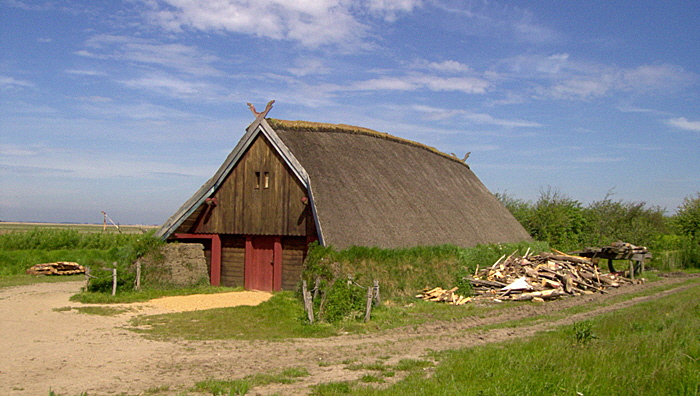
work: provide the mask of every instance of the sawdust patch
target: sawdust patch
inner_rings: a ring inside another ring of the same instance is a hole
[[[238,292],[234,292],[211,294],[197,294],[193,295],[164,297],[152,300],[146,303],[157,308],[172,311],[177,311],[181,312],[188,311],[204,310],[218,308],[240,306],[255,306],[272,298],[272,293],[259,291],[242,291]]]

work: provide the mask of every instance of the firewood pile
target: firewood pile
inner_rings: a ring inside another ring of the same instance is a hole
[[[471,301],[471,297],[465,297],[455,293],[458,289],[458,287],[454,287],[448,290],[445,290],[440,287],[436,287],[432,289],[424,289],[421,294],[417,295],[416,294],[416,298],[421,298],[424,300],[436,302],[444,302],[453,305],[463,305]]]
[[[50,263],[37,264],[28,269],[26,273],[30,275],[69,275],[80,274],[85,273],[85,268],[77,263],[73,262],[56,262]]]
[[[570,255],[556,250],[555,253],[542,253],[535,255],[516,256],[514,252],[509,257],[503,256],[494,264],[481,270],[477,269],[475,275],[463,279],[471,284],[474,293],[474,297],[464,297],[456,294],[457,287],[447,290],[439,288],[425,289],[417,297],[426,300],[461,305],[470,301],[488,300],[497,301],[539,301],[551,300],[566,296],[574,296],[599,292],[604,293],[606,289],[633,283],[635,281],[610,273],[602,274],[589,258]]]

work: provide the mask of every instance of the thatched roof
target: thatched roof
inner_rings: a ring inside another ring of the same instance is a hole
[[[262,133],[270,139],[308,190],[320,238],[323,244],[343,248],[354,245],[392,248],[449,243],[467,247],[487,243],[515,242],[530,239],[529,235],[511,214],[487,189],[463,161],[428,146],[369,129],[345,125],[262,119],[255,122],[221,168],[159,231],[159,235],[167,237],[187,215],[215,189],[216,185],[234,165],[247,141]]]

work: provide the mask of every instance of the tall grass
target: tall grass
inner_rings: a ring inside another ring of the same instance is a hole
[[[523,255],[528,247],[533,251],[538,252],[548,249],[548,244],[539,242],[530,243],[481,245],[471,248],[462,248],[452,245],[424,246],[402,249],[382,249],[374,247],[353,247],[338,251],[331,247],[312,246],[307,259],[307,267],[304,276],[310,286],[314,284],[316,276],[329,280],[350,276],[357,282],[365,286],[371,286],[373,280],[379,280],[382,296],[390,298],[403,298],[415,296],[416,292],[426,287],[451,287],[457,285],[463,276],[474,271],[477,265],[481,267],[493,264],[501,255],[516,252]]]
[[[45,250],[92,249],[107,250],[137,243],[148,235],[152,235],[152,232],[148,234],[126,234],[104,233],[82,233],[75,229],[65,228],[60,229],[36,227],[26,232],[18,231],[0,234],[0,250]]]
[[[97,269],[104,267],[111,267],[113,263],[117,264],[120,273],[127,274],[131,272],[131,263],[135,260],[163,243],[153,236],[153,231],[145,234],[85,233],[69,228],[43,228],[37,227],[27,231],[17,231],[0,234],[0,276],[15,276],[24,274],[27,269],[35,264],[62,261],[76,262],[82,265]]]

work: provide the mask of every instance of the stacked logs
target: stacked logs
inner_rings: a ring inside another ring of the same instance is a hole
[[[569,255],[558,251],[554,253],[542,253],[538,255],[520,257],[513,254],[507,257],[503,256],[493,265],[487,268],[477,271],[475,275],[467,280],[471,283],[475,296],[479,296],[505,300],[526,301],[530,300],[541,301],[554,299],[568,295],[592,294],[596,292],[605,292],[605,289],[633,282],[632,280],[610,273],[602,274],[594,263],[587,258]]]
[[[416,295],[416,298],[420,298],[427,301],[440,302],[444,302],[453,305],[463,305],[472,300],[470,297],[466,297],[455,293],[458,289],[458,287],[454,287],[448,290],[445,290],[440,287],[436,287],[432,289],[424,289],[421,294]]]
[[[26,273],[30,275],[68,275],[81,274],[85,273],[85,268],[77,263],[73,262],[56,262],[50,263],[37,264],[29,268]]]
[[[601,273],[596,265],[588,258],[570,255],[556,250],[552,253],[542,253],[535,255],[516,256],[515,252],[508,257],[504,255],[495,263],[489,267],[476,271],[474,275],[463,279],[471,284],[475,296],[467,297],[457,294],[457,287],[447,290],[437,287],[430,289],[426,288],[415,297],[428,301],[441,302],[456,305],[462,305],[472,301],[490,300],[498,302],[507,300],[518,301],[535,301],[539,302],[556,299],[565,296],[575,296],[599,292],[604,293],[606,289],[619,287],[625,284],[634,283],[634,281],[614,273]]]

